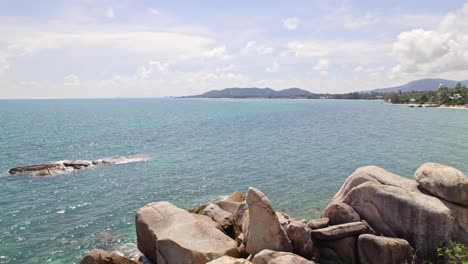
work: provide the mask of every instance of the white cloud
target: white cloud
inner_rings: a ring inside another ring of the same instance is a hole
[[[319,74],[323,76],[328,75],[329,63],[330,62],[326,59],[319,59],[313,69],[319,72]]]
[[[0,76],[1,76],[10,69],[10,66],[7,60],[5,59],[7,58],[0,57]]]
[[[149,79],[155,74],[162,74],[168,71],[169,67],[169,63],[163,63],[159,61],[149,61],[147,65],[142,65],[144,66],[139,67],[135,75],[138,79],[144,80],[145,79]]]
[[[233,70],[234,68],[235,70],[235,65],[231,64],[228,65],[224,67],[219,67],[215,69],[216,74],[217,73],[224,72],[228,72]]]
[[[274,52],[274,49],[275,48],[257,44],[257,42],[255,41],[248,41],[246,45],[242,51],[245,54],[250,54],[265,55],[270,54]]]
[[[69,74],[69,75],[64,76],[64,84],[67,85],[76,85],[80,83],[80,79],[77,75],[73,74]]]
[[[298,57],[317,57],[324,56],[328,55],[329,51],[323,44],[311,42],[305,43],[306,42],[297,41],[293,41],[288,43],[287,44],[287,48],[291,50],[297,58]]]
[[[283,20],[282,21],[283,26],[285,29],[292,30],[296,30],[298,28],[299,24],[299,19],[296,17],[290,17]]]
[[[216,47],[204,52],[202,55],[203,57],[208,58],[228,59],[232,57],[232,55],[227,54],[227,49],[225,45],[223,45],[221,46]]]
[[[280,68],[280,64],[278,62],[274,61],[271,66],[266,68],[265,70],[268,72],[273,73],[278,72],[279,68]]]
[[[116,18],[115,12],[114,11],[112,7],[110,7],[106,9],[104,13],[105,17],[112,19]]]
[[[396,41],[393,46],[393,52],[398,62],[390,71],[390,76],[394,78],[405,75],[437,75],[459,71],[465,71],[468,67],[468,3],[463,8],[463,9],[455,13],[448,14],[440,23],[437,29],[431,30],[416,29],[400,33]]]
[[[148,12],[154,15],[159,15],[160,14],[159,10],[158,10],[154,8],[148,8]]]
[[[348,15],[344,17],[344,21],[343,26],[347,29],[355,30],[357,29],[361,29],[368,26],[378,23],[379,21],[378,17],[376,15],[369,13],[367,13],[363,16],[356,16]]]

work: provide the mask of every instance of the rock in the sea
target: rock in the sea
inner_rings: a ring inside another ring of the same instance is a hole
[[[317,229],[327,227],[329,224],[329,218],[325,217],[323,218],[317,219],[309,221],[307,224],[307,226],[313,230],[313,229]]]
[[[347,223],[352,222],[356,222],[361,220],[360,217],[352,207],[346,204],[341,202],[336,202],[338,203],[332,203],[328,205],[323,214],[323,216],[329,218],[329,224],[331,225],[335,225]]]
[[[284,264],[288,263],[295,264],[313,264],[315,263],[295,254],[288,252],[281,252],[265,249],[255,255],[252,261],[253,264]]]
[[[93,249],[95,250],[90,251],[80,262],[79,264],[138,264],[140,263],[124,257],[117,254],[98,249]]]
[[[415,176],[416,180],[421,186],[423,188],[432,194],[445,200],[463,205],[468,206],[468,178],[460,171],[452,167],[447,166],[435,163],[425,163],[416,171]]]
[[[313,243],[311,237],[311,230],[306,224],[299,221],[291,221],[286,228],[287,234],[292,243],[293,249],[293,253],[301,256],[307,259],[312,259],[313,255]]]
[[[361,221],[359,222],[355,222],[342,224],[338,225],[330,226],[323,228],[311,230],[311,234],[313,239],[324,240],[335,240],[340,239],[345,237],[356,236],[363,234],[370,233],[374,233],[374,232],[365,221]]]
[[[223,257],[207,262],[210,264],[252,264],[251,262],[245,259],[239,258],[235,258],[228,256],[223,256]]]
[[[234,202],[238,202],[241,203],[245,201],[245,196],[242,192],[236,191],[234,192],[226,198],[225,197],[224,201]]]
[[[29,165],[25,166],[21,166],[10,169],[9,172],[11,174],[16,174],[31,173],[35,174],[39,172],[41,172],[39,176],[51,175],[53,174],[47,171],[52,171],[56,172],[58,170],[65,170],[64,165],[61,163],[44,163],[46,164]]]
[[[280,251],[292,252],[292,245],[286,233],[286,232],[280,224],[278,217],[269,199],[260,191],[254,188],[250,187],[246,199],[249,214],[248,219],[247,229],[246,231],[243,224],[242,229],[246,239],[246,251],[250,254],[256,254],[265,249]]]
[[[203,215],[205,215],[209,217],[214,221],[220,225],[223,229],[227,229],[231,227],[233,224],[233,217],[231,213],[225,211],[218,206],[218,205],[211,203],[206,206],[203,210]]]
[[[404,263],[413,263],[414,257],[414,251],[406,240],[402,239],[377,236],[368,234],[360,235],[358,241],[358,246],[359,258],[362,264],[381,264]]]
[[[195,264],[207,262],[225,255],[236,257],[239,255],[236,242],[221,231],[221,227],[207,216],[190,213],[167,202],[156,202],[147,205],[137,211],[136,218],[137,243],[140,251],[153,262],[158,264],[171,263],[191,263]]]
[[[347,264],[360,264],[357,247],[357,243],[358,237],[352,236],[336,240],[320,241],[320,247],[325,247],[329,248],[339,256],[341,262]]]
[[[348,178],[333,199],[332,203],[341,202],[348,204],[378,233],[390,237],[398,237],[407,240],[413,248],[418,248],[417,254],[424,259],[433,260],[437,258],[436,248],[443,246],[451,240],[468,243],[468,211],[467,207],[448,202],[420,191],[417,182],[397,175],[375,166],[368,166],[359,169]]]

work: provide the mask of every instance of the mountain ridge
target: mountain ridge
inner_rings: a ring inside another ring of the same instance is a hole
[[[295,97],[293,98],[301,97],[305,97],[309,96],[314,95],[314,93],[298,88],[290,88],[276,91],[270,88],[255,88],[257,87],[243,88],[234,87],[232,88],[227,88],[220,90],[212,90],[202,94],[198,95],[191,96],[187,96],[184,98],[288,98]]]

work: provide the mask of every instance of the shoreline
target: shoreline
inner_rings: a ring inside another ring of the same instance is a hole
[[[464,110],[468,110],[468,107],[460,106],[443,106],[445,105],[437,106],[424,106],[424,104],[423,103],[422,106],[424,108],[434,108],[449,109]],[[422,104],[420,104],[397,104],[384,102],[383,104],[385,105],[398,106],[405,106],[409,107],[412,105],[415,107],[417,107]]]

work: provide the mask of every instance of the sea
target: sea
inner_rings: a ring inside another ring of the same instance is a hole
[[[376,165],[408,178],[412,178],[416,169],[425,162],[436,162],[452,166],[468,174],[468,110],[421,108],[384,105],[382,101],[273,99],[188,99],[166,98],[162,99],[0,100],[0,263],[78,263],[87,252],[95,248],[118,252],[128,256],[138,255],[134,222],[136,210],[151,202],[168,201],[182,208],[189,208],[221,199],[236,190],[245,192],[251,186],[258,188],[270,198],[275,209],[298,219],[313,219],[318,217],[349,175],[361,166]],[[37,177],[30,175],[9,175],[8,170],[12,167],[60,160],[95,159],[114,156],[127,156],[142,153],[151,158],[147,161],[107,166],[98,166],[52,177]]]

